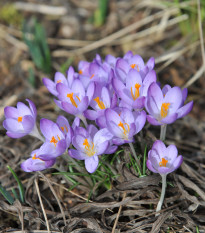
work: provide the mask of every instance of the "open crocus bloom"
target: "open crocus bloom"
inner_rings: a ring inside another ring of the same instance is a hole
[[[46,149],[48,152],[46,156],[47,157],[39,155],[39,159],[40,158],[44,160],[51,160],[63,154],[65,151],[67,147],[67,146],[64,133],[61,130],[57,124],[47,119],[41,119],[40,122],[40,128],[42,133],[46,139],[45,145],[44,145]]]
[[[12,138],[19,138],[29,134],[33,136],[37,137],[41,139],[42,138],[38,131],[37,127],[36,126],[36,117],[37,113],[36,108],[34,104],[31,100],[27,99],[28,104],[29,102],[29,107],[24,104],[25,103],[19,102],[17,104],[17,108],[8,106],[4,109],[5,116],[6,118],[3,123],[4,128],[7,130],[7,135]]]
[[[54,78],[54,82],[48,78],[43,78],[43,82],[46,87],[49,91],[51,93],[55,96],[59,95],[58,94],[57,90],[56,89],[56,85],[59,83],[61,83],[69,87],[71,87],[72,83],[74,79],[74,70],[72,66],[70,66],[68,71],[67,74],[67,80],[66,78],[62,73],[58,72],[56,72]]]
[[[48,146],[44,143],[40,148],[33,151],[32,150],[31,156],[32,157],[28,159],[21,164],[21,168],[26,172],[40,171],[48,168],[54,165],[56,160],[56,159],[47,160],[47,156],[50,153],[49,150]],[[43,160],[44,157],[46,160]]]
[[[156,82],[156,74],[154,70],[150,71],[145,77],[143,81],[141,76],[135,69],[131,69],[128,73],[125,80],[126,84],[125,86],[119,79],[115,78],[113,80],[113,86],[117,94],[125,104],[129,106],[130,109],[134,109],[138,110],[143,108],[144,107],[145,99],[146,98],[148,89],[151,84],[151,83]]]
[[[71,88],[61,83],[57,84],[56,88],[57,88],[59,100],[55,100],[55,102],[60,108],[69,113],[76,116],[81,116],[84,111],[88,108],[89,103],[93,97],[95,86],[93,82],[90,83],[86,92],[84,88],[82,82],[77,79],[73,81]]]
[[[117,145],[121,145],[125,143],[128,143],[133,142],[133,136],[136,134],[143,128],[146,121],[146,114],[144,111],[140,112],[133,112],[128,109],[124,108],[123,107],[119,113],[119,114],[115,111],[111,109],[107,109],[105,112],[105,116],[106,120],[107,128],[113,135],[114,136],[113,141],[113,143]]]
[[[126,83],[126,79],[127,75],[130,70],[131,69],[135,70],[139,73],[143,80],[149,71],[153,70],[155,63],[155,61],[153,57],[149,59],[149,60],[145,66],[143,59],[138,55],[132,55],[134,54],[130,51],[128,52],[127,52],[123,58],[119,58],[116,63],[115,68],[115,72],[118,78],[124,83]]]
[[[113,136],[107,129],[103,129],[99,130],[94,126],[88,126],[87,132],[85,129],[79,127],[75,132],[75,136],[73,138],[72,143],[76,150],[71,148],[68,152],[70,156],[76,159],[81,160],[85,160],[85,166],[88,172],[93,173],[97,168],[99,161],[98,156],[101,155],[108,149],[109,145],[109,140],[111,140]]]
[[[167,148],[162,141],[158,140],[153,144],[153,145],[151,150],[148,152],[148,156],[147,165],[148,169],[155,173],[158,173],[162,175],[165,175],[174,171],[175,170],[182,164],[183,160],[182,154],[178,156],[178,151],[175,145],[169,145]]]
[[[193,101],[190,102],[183,106],[187,93],[186,89],[183,91],[178,87],[169,88],[167,85],[167,90],[163,89],[163,93],[157,83],[152,83],[149,88],[145,105],[146,109],[150,115],[147,116],[147,119],[150,124],[155,125],[171,124],[172,123],[177,119],[182,117],[188,114],[191,110],[193,106]]]

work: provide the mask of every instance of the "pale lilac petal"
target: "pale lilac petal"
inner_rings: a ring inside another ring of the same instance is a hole
[[[78,160],[85,160],[87,157],[88,156],[84,153],[78,150],[72,149],[71,148],[68,152],[68,154],[69,156]]]
[[[134,107],[132,108],[136,110],[144,108],[145,104],[145,102],[146,98],[144,96],[140,96],[142,97],[137,98],[134,102],[132,106]]]
[[[167,174],[171,172],[172,172],[169,167],[158,167],[158,173],[163,174]]]
[[[159,118],[160,116],[161,106],[159,107],[156,101],[153,96],[147,96],[147,97],[145,101],[145,107],[148,113],[152,115],[154,117]]]
[[[114,144],[120,146],[118,145],[122,145],[126,143],[133,142],[133,139],[127,140],[126,140],[119,138],[115,138],[112,140]]]
[[[123,59],[127,60],[133,57],[134,55],[132,51],[128,51],[123,57]]]
[[[26,133],[22,132],[24,133],[15,132],[7,131],[6,133],[8,137],[13,138],[19,138],[24,136],[28,134],[29,133]]]
[[[152,147],[152,150],[156,150],[157,151],[159,156],[160,156],[160,159],[164,157],[166,154],[166,147],[164,143],[162,141],[159,140],[155,141],[155,142]]]
[[[188,89],[186,88],[185,87],[182,91],[182,96],[183,104],[185,100],[186,100],[188,92]]]
[[[72,88],[71,87],[72,91],[73,92],[79,96],[81,98],[85,96],[85,90],[83,85],[81,81],[77,79],[76,79],[73,81]]]
[[[99,161],[98,156],[95,156],[95,155],[91,157],[85,159],[85,164],[86,170],[90,173],[92,173],[97,169]]]
[[[76,135],[73,139],[72,142],[73,146],[78,150],[80,151],[84,151],[85,147],[83,144],[84,143],[85,137],[80,135]]]
[[[112,134],[108,131],[109,130],[105,128],[100,130],[95,134],[95,135],[93,139],[94,146],[95,145],[96,145],[106,142],[104,141],[108,141],[112,139],[113,138],[113,134]]]
[[[53,99],[56,105],[61,109],[63,109],[61,103],[61,101],[54,99]]]
[[[193,101],[192,101],[188,103],[182,107],[178,109],[176,113],[177,113],[177,119],[181,118],[185,116],[192,110],[193,106]]]
[[[75,74],[74,69],[72,66],[70,66],[67,72],[67,76],[68,86],[71,88],[74,78],[74,72]]]
[[[101,155],[105,152],[108,147],[109,143],[108,141],[104,141],[104,142],[99,144],[99,143],[95,145],[95,143],[94,143],[96,151],[95,155],[97,155],[95,156]]]
[[[180,88],[178,87],[174,87],[170,89],[166,94],[163,101],[165,103],[170,103],[168,114],[172,114],[176,112],[181,105],[182,103],[182,92]]]
[[[88,135],[91,135],[89,136],[93,139],[95,135],[99,130],[93,125],[88,125],[87,129]]]
[[[115,70],[117,76],[121,81],[125,82],[127,74],[129,71],[130,67],[128,63],[123,59],[118,59],[116,63]]]
[[[154,82],[156,82],[157,78],[156,76],[156,72],[153,70],[149,72],[145,77],[143,83],[143,91],[142,95],[145,96],[147,96],[148,89],[150,85]]]
[[[131,86],[134,93],[135,87],[135,85],[136,83],[142,86],[142,79],[138,71],[137,73],[137,70],[133,69],[132,69],[131,68],[127,75],[126,82],[126,88],[128,88],[128,89],[131,93]],[[141,87],[140,88],[141,90]]]
[[[34,118],[35,119],[36,119],[37,113],[36,106],[35,105],[31,100],[27,99],[26,100],[29,104],[30,109],[32,113],[32,115]]]
[[[56,84],[54,82],[47,78],[43,78],[43,84],[45,85],[49,92],[55,96],[59,95],[58,94],[58,92],[56,90]]]
[[[25,132],[29,133],[34,127],[35,122],[34,118],[30,115],[26,115],[28,116],[24,116],[22,120],[22,124],[25,131]]]
[[[164,96],[165,96],[167,92],[171,89],[171,86],[167,84],[162,88],[163,97]]]
[[[147,96],[148,100],[151,96],[153,98],[159,110],[160,108],[161,110],[161,106],[164,99],[163,96],[162,92],[160,88],[157,83],[153,82],[150,86],[148,90],[148,98]]]
[[[56,72],[54,78],[55,84],[60,83],[64,83],[62,84],[68,85],[68,83],[64,75],[60,72]]]
[[[147,160],[146,163],[148,169],[154,173],[158,173],[159,172],[154,169],[150,160]]]
[[[105,114],[105,115],[107,122],[113,121],[118,122],[122,121],[121,120],[121,118],[114,110],[110,109],[106,109]]]
[[[147,121],[152,125],[161,125],[164,123],[161,123],[154,118],[153,116],[149,115],[147,115]]]
[[[111,104],[110,99],[110,95],[107,88],[105,87],[103,87],[102,90],[101,94],[103,103],[104,103],[107,108],[109,108]]]
[[[88,108],[89,100],[87,96],[85,96],[81,101],[78,106],[78,110],[81,114],[82,113]],[[73,115],[75,114],[73,113],[72,113]]]
[[[145,66],[144,63],[144,62],[141,56],[139,55],[134,55],[129,61],[130,66],[132,64],[136,64],[136,67],[137,65],[139,70],[140,70]]]
[[[26,172],[28,172],[41,171],[53,166],[54,165],[56,160],[55,159],[48,161],[43,161],[39,159],[34,159],[30,158],[28,159],[21,164],[21,169],[25,171]]]
[[[55,123],[50,120],[44,118],[40,120],[40,129],[45,138],[48,140],[52,137],[50,136],[53,135],[52,127]]]
[[[169,145],[166,149],[166,155],[164,155],[165,159],[168,159],[168,162],[171,166],[172,164],[176,159],[178,155],[178,151],[175,145]]]
[[[73,115],[77,115],[79,112],[79,111],[76,107],[69,103],[62,101],[64,102],[61,102],[62,109],[68,113]]]
[[[85,111],[84,114],[87,119],[92,120],[96,120],[96,119],[98,115],[96,111],[92,110],[89,110],[89,109]]]
[[[133,111],[131,111],[128,109],[124,108],[124,110],[123,108],[120,114],[120,118],[124,120],[123,121],[129,124],[134,122],[134,116],[132,112]]]
[[[86,94],[86,96],[88,96],[89,102],[89,104],[92,99],[94,94],[95,88],[95,83],[93,82],[91,82],[88,86]]]
[[[99,117],[96,119],[96,124],[101,128],[106,128],[107,126],[106,119],[104,115]]]
[[[118,146],[108,146],[108,147],[104,153],[105,154],[111,154],[115,153],[116,149],[117,151]]]
[[[4,120],[3,123],[3,127],[7,130],[13,132],[25,133],[24,132],[24,130],[21,122],[18,122],[16,119],[8,118]]]
[[[132,138],[136,133],[138,128],[137,127],[135,123],[131,123],[130,126],[129,135],[128,133],[128,138]],[[139,129],[138,133],[140,131]],[[145,119],[146,121],[146,118]]]
[[[23,103],[22,102],[18,102],[17,105],[17,109],[20,115],[24,116],[25,115],[32,115],[31,112],[31,111],[28,106],[27,106]]]
[[[17,119],[19,116],[18,110],[14,107],[13,107],[8,106],[4,108],[4,114],[6,118],[12,118]]]
[[[173,113],[175,114],[169,115],[161,120],[161,123],[166,124],[170,124],[174,122],[175,120],[176,122],[177,117],[177,113]]]
[[[152,70],[154,68],[155,64],[155,58],[153,57],[151,57],[148,61],[146,65],[148,66],[149,70]]]
[[[141,131],[144,126],[146,122],[146,113],[145,111],[141,111],[141,112],[136,113],[136,118],[135,122],[136,128],[136,133],[139,133],[137,132]]]
[[[183,158],[180,154],[172,164],[174,169],[174,170],[178,169],[181,165],[183,161]]]

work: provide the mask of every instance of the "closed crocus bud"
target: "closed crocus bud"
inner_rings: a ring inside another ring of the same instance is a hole
[[[23,170],[26,172],[31,172],[44,170],[54,165],[56,160],[57,159],[49,159],[49,160],[46,158],[49,152],[49,150],[48,146],[44,143],[40,148],[33,151],[32,150],[31,156],[32,157],[24,161],[21,165],[22,170]],[[45,158],[45,160],[42,159]]]
[[[37,113],[36,108],[34,104],[31,100],[27,99],[28,104],[29,102],[29,107],[24,104],[25,103],[19,102],[17,104],[17,108],[8,106],[4,108],[5,118],[6,118],[3,123],[4,128],[7,130],[7,135],[12,138],[19,138],[29,134],[38,138],[43,141],[45,141],[44,140],[39,133],[37,128],[36,125],[36,117]]]

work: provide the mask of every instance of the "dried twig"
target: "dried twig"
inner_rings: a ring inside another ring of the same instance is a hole
[[[37,193],[40,203],[43,213],[44,217],[46,222],[47,228],[48,233],[52,232],[50,230],[50,228],[47,217],[43,204],[40,193],[38,184],[37,179],[34,180],[35,184]]]
[[[57,6],[50,6],[41,4],[37,4],[24,2],[16,2],[14,5],[16,9],[26,11],[38,13],[50,15],[61,16],[67,14],[67,9],[65,7]]]

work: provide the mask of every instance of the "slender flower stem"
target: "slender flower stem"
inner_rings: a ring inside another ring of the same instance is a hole
[[[162,177],[162,189],[160,199],[157,206],[156,211],[156,212],[160,211],[163,203],[166,189],[166,173],[165,175],[161,175]]]
[[[36,123],[33,129],[33,130],[28,134],[37,138],[43,142],[45,142],[45,140],[41,135],[39,132],[38,127],[37,129]]]
[[[137,163],[139,174],[141,177],[141,167],[139,159],[137,157],[136,153],[134,149],[133,143],[129,143],[129,145],[131,149],[133,155]]]
[[[82,115],[78,117],[83,121],[83,122],[86,128],[87,128],[88,124],[86,118]]]
[[[165,125],[161,125],[160,138],[161,141],[164,141],[166,136],[166,134],[167,124],[163,124]]]

